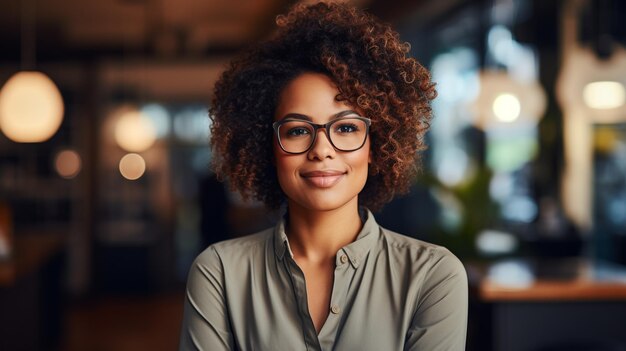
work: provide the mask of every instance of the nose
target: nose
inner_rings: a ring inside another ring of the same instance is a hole
[[[317,134],[313,144],[307,155],[309,160],[322,160],[329,157],[334,159],[336,151],[329,139],[325,129],[321,128],[317,130]]]

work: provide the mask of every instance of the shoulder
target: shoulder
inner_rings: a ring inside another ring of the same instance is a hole
[[[222,241],[211,245],[198,255],[194,262],[193,266],[210,266],[223,265],[224,261],[240,262],[255,256],[260,252],[265,250],[268,242],[273,236],[274,228],[269,228],[260,232],[242,237]]]
[[[419,256],[433,261],[437,261],[443,259],[455,260],[458,261],[455,255],[446,248],[445,247],[420,240],[401,234],[397,233],[385,228],[380,227],[383,240],[384,240],[388,247],[390,253],[399,254],[408,254],[414,256]]]
[[[466,279],[466,274],[465,269],[461,261],[450,251],[445,247],[427,242],[403,235],[381,227],[381,233],[387,250],[390,257],[395,257],[400,260],[418,270],[423,274],[426,273],[425,279],[434,275],[448,277],[457,276]]]
[[[431,350],[435,349],[456,350],[464,349],[467,324],[468,302],[468,294],[467,275],[464,267],[460,260],[450,251],[444,247],[402,235],[386,229],[382,228],[383,248],[388,254],[388,261],[393,264],[391,273],[400,272],[400,276],[398,285],[406,289],[405,300],[405,307],[406,317],[410,322],[406,333],[405,348],[413,350]]]

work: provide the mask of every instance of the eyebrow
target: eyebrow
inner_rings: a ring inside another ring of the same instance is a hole
[[[279,120],[283,120],[289,118],[296,119],[300,119],[310,121],[312,121],[312,118],[306,115],[297,113],[289,113],[285,115]],[[352,110],[345,110],[337,113],[331,116],[331,120],[340,118],[349,115],[354,114],[359,115],[356,111]]]

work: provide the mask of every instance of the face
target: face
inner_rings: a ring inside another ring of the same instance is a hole
[[[327,211],[350,205],[358,205],[358,195],[365,185],[368,174],[368,164],[371,160],[369,136],[362,148],[355,151],[346,152],[335,149],[328,138],[324,128],[319,128],[314,143],[308,151],[300,154],[288,154],[280,148],[276,135],[274,138],[274,153],[279,184],[288,198],[290,208],[296,206],[310,210]],[[292,80],[281,93],[275,115],[275,122],[286,118],[308,120],[317,124],[325,124],[337,118],[347,118],[356,116],[358,112],[344,101],[337,101],[338,89],[326,75],[315,73],[304,73]]]

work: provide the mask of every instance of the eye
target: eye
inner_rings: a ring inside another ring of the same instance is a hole
[[[356,124],[347,122],[342,122],[335,126],[335,132],[340,133],[351,133],[358,132],[359,128]]]
[[[293,137],[304,136],[310,134],[310,132],[308,128],[300,126],[301,127],[294,127],[288,128],[286,132],[286,136]]]

